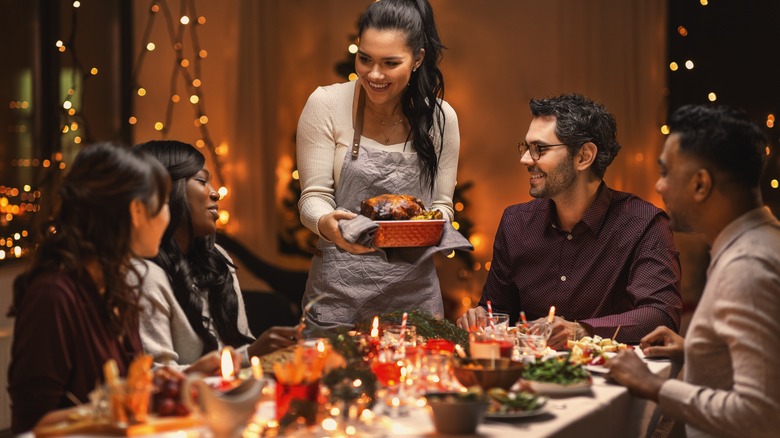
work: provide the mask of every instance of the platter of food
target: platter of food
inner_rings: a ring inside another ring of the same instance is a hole
[[[437,210],[427,210],[422,200],[410,195],[396,194],[384,194],[362,201],[360,213],[375,222],[379,226],[374,235],[374,245],[379,248],[390,247],[420,247],[437,245],[441,238],[445,221],[441,212]]]
[[[555,357],[527,365],[522,377],[528,382],[531,389],[536,393],[553,396],[572,395],[578,395],[591,391],[592,381],[591,375],[582,364],[572,362],[566,357]]]
[[[541,415],[547,412],[547,397],[541,396],[523,391],[509,391],[498,388],[493,388],[488,393],[490,403],[485,415],[488,418],[502,419],[531,417]]]

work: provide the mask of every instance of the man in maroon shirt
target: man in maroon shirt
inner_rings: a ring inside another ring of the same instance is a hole
[[[478,316],[486,314],[486,302],[491,301],[494,312],[508,313],[513,324],[522,310],[529,320],[543,321],[553,304],[557,310],[548,344],[553,348],[560,348],[570,339],[578,339],[586,335],[612,337],[619,326],[618,341],[634,344],[660,324],[678,331],[682,306],[679,290],[680,266],[667,216],[663,211],[634,195],[613,190],[606,186],[602,179],[607,167],[618,153],[615,118],[601,105],[579,94],[530,101],[532,120],[524,141],[517,145],[522,161],[530,173],[530,195],[537,198],[529,202],[510,206],[504,211],[495,239],[492,266],[478,307],[471,309],[458,320],[458,325],[466,329],[475,325]]]

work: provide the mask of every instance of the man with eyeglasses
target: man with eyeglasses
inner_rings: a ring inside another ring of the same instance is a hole
[[[508,207],[504,212],[496,234],[492,264],[478,307],[471,309],[457,321],[464,330],[474,327],[478,318],[486,314],[487,301],[491,301],[493,312],[509,313],[512,323],[516,322],[521,311],[535,324],[542,324],[552,305],[557,308],[548,345],[555,349],[563,348],[568,340],[594,334],[608,339],[618,332],[617,340],[624,343],[636,343],[659,324],[678,332],[682,307],[679,290],[680,266],[667,215],[660,209],[634,195],[609,189],[601,178],[621,147],[616,141],[616,120],[603,106],[581,95],[572,94],[530,101],[532,120],[524,141],[518,144],[521,162],[530,174],[530,195],[537,199]]]
[[[644,338],[639,345],[647,357],[668,357],[678,365],[684,362],[683,378],[666,380],[653,374],[633,351],[623,352],[608,362],[609,377],[628,387],[633,394],[656,401],[663,415],[685,423],[687,437],[731,436],[754,437],[777,437],[780,414],[780,270],[780,222],[762,200],[760,183],[769,150],[769,142],[763,131],[742,112],[724,106],[687,105],[674,112],[669,121],[670,132],[659,160],[661,172],[655,187],[664,200],[674,231],[701,233],[710,246],[710,260],[706,284],[684,339],[662,326]]]

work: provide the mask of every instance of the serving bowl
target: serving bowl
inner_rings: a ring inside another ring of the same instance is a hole
[[[475,433],[477,426],[483,421],[489,402],[484,397],[468,399],[465,399],[454,393],[431,393],[426,394],[427,404],[429,406],[435,428],[440,434],[471,434]]]
[[[507,358],[493,359],[483,359],[461,358],[456,363],[454,370],[454,375],[463,386],[468,387],[477,385],[487,392],[490,388],[498,387],[505,389],[509,389],[521,377],[524,367],[522,362],[513,361]]]

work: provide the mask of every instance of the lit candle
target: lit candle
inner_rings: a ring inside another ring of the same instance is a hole
[[[237,386],[234,381],[234,368],[232,354],[229,348],[225,347],[222,351],[221,356],[221,373],[222,377],[218,389],[222,391],[228,391]]]
[[[370,334],[372,338],[378,338],[379,334],[379,317],[375,316],[373,320],[371,333]]]
[[[259,358],[257,356],[253,356],[250,361],[251,362],[251,366],[253,377],[257,380],[262,380],[264,375],[263,371],[262,367],[261,367]]]
[[[554,319],[555,313],[555,306],[551,306],[549,311],[548,318],[548,323],[552,324]]]

